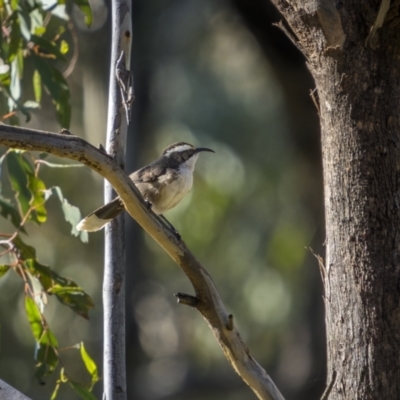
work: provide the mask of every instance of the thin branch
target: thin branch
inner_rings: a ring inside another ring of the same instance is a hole
[[[103,290],[104,336],[103,366],[104,370],[104,386],[103,397],[107,400],[126,400],[127,396],[126,383],[126,359],[125,314],[125,287],[126,263],[125,228],[124,219],[122,215],[105,226],[105,242]],[[111,0],[112,35],[111,40],[111,62],[108,97],[108,107],[106,147],[108,154],[113,157],[119,166],[124,166],[130,110],[126,108],[124,93],[120,94],[120,67],[129,75],[130,69],[130,62],[131,40],[126,41],[126,36],[132,37],[131,0]],[[112,186],[106,180],[104,188],[104,198],[106,204],[116,197]],[[123,61],[122,66],[119,62],[122,56]]]
[[[139,223],[182,269],[192,283],[198,303],[195,308],[202,314],[209,324],[225,355],[235,370],[254,392],[260,400],[283,400],[283,397],[267,373],[253,358],[235,326],[231,322],[231,318],[224,305],[210,275],[186,246],[183,240],[178,241],[174,233],[167,228],[147,206],[134,184],[119,166],[108,156],[79,137],[31,130],[23,128],[0,125],[0,144],[20,149],[40,151],[79,161],[86,165],[107,179],[121,198],[129,214]]]

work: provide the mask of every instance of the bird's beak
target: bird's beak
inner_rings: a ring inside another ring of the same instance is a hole
[[[202,152],[203,151],[211,152],[215,153],[215,151],[211,149],[203,147],[198,147],[200,148],[196,148],[196,153]]]

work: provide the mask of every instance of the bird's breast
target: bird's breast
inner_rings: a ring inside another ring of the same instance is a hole
[[[193,178],[193,172],[188,168],[182,168],[177,171],[172,171],[159,178],[160,189],[159,190],[159,197],[157,204],[153,204],[154,211],[159,214],[163,213],[176,206],[190,190],[192,188]]]

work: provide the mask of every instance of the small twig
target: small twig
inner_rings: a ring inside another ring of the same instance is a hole
[[[194,308],[198,305],[199,301],[195,296],[190,295],[182,293],[177,293],[173,295],[177,298],[177,302],[180,304],[186,305]]]
[[[329,384],[325,390],[320,400],[328,400],[328,398],[331,392],[336,381],[337,373],[338,372],[334,371],[332,372],[332,376]]]
[[[234,315],[230,314],[228,316],[228,321],[226,327],[228,330],[232,331],[234,326],[233,323],[233,316]]]

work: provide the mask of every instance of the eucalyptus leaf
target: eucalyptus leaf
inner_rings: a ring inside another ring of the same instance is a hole
[[[87,370],[91,376],[92,380],[92,387],[98,380],[99,382],[98,369],[96,364],[94,361],[87,352],[84,346],[84,342],[80,342],[80,353],[83,361]]]
[[[24,227],[20,227],[21,222],[22,222],[19,211],[18,211],[12,203],[5,199],[0,196],[0,215],[1,215],[5,218],[10,220],[14,227],[19,228],[22,232],[26,233],[26,232]]]
[[[36,341],[35,352],[35,359],[37,362],[35,376],[40,383],[44,376],[53,372],[58,364],[58,357],[57,353],[58,341],[48,327],[44,323],[43,317],[35,301],[27,295],[25,298],[25,310],[32,333]]]
[[[49,293],[55,294],[58,300],[63,304],[69,307],[76,313],[86,319],[89,319],[88,313],[90,309],[94,308],[94,303],[90,296],[80,287],[65,287],[58,285],[54,285],[50,290],[49,288]]]
[[[81,232],[76,229],[76,225],[80,222],[81,218],[81,214],[79,209],[75,206],[71,205],[64,197],[60,188],[61,187],[53,187],[52,189],[59,199],[61,203],[64,216],[66,221],[70,223],[72,227],[71,234],[75,236],[79,236],[82,242],[87,243],[88,241],[88,236],[87,232]]]

